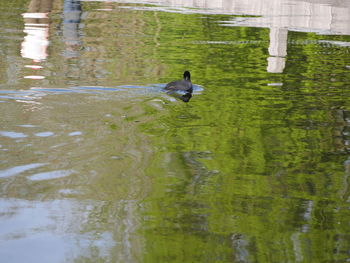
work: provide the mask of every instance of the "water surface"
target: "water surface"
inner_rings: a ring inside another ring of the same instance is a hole
[[[203,1],[194,4],[188,0],[179,6],[178,1],[102,1],[46,0],[0,1],[0,56],[0,109],[2,117],[0,121],[0,257],[5,262],[343,262],[350,261],[350,189],[350,107],[349,98],[350,68],[349,5],[344,1],[245,1]],[[188,103],[163,92],[162,88],[167,82],[181,78],[184,70],[190,70],[196,90]]]

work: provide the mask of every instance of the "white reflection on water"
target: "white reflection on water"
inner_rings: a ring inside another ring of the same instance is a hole
[[[38,69],[42,69],[44,67],[37,65],[25,65],[26,68]]]
[[[31,164],[21,165],[9,168],[4,170],[0,170],[0,178],[4,177],[8,177],[12,176],[17,175],[26,171],[40,167],[45,165],[45,163],[33,163]]]
[[[38,80],[46,78],[44,76],[36,75],[27,75],[29,76],[25,76],[23,77],[27,79],[31,79]]]
[[[54,135],[54,133],[52,132],[38,132],[40,133],[35,133],[35,136],[40,137],[49,137]]]
[[[10,131],[0,131],[0,136],[6,137],[14,139],[23,138],[27,137],[27,135],[23,133],[21,133]]]
[[[37,65],[33,63],[39,63],[47,59],[48,55],[47,51],[49,44],[49,19],[48,15],[52,9],[52,5],[53,1],[51,0],[40,1],[36,0],[31,0],[28,7],[28,12],[22,14],[25,23],[23,32],[26,34],[22,43],[21,48],[21,54],[23,58],[31,59],[32,61],[30,65],[25,65],[25,67],[37,71],[43,68],[41,65]],[[46,77],[35,71],[35,74],[25,75],[24,79],[41,80]]]
[[[72,132],[67,135],[69,136],[77,136],[82,135],[82,132],[78,131],[74,131],[76,132]]]
[[[46,172],[35,174],[31,176],[30,176],[27,178],[33,181],[47,180],[60,178],[65,177],[70,175],[75,172],[71,170],[57,170],[59,171],[54,171]]]
[[[29,128],[33,128],[37,126],[29,124],[28,124],[25,124],[21,125],[16,125],[19,127]]]
[[[35,62],[39,62],[46,59],[48,55],[47,52],[47,48],[49,44],[48,38],[49,32],[48,24],[42,23],[25,23],[24,33],[27,33],[22,43],[21,53],[23,57],[31,59]],[[47,13],[24,13],[23,15],[24,19],[40,19],[47,18]]]

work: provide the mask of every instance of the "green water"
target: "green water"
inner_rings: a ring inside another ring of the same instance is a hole
[[[0,257],[3,262],[343,262],[350,261],[350,191],[349,187],[350,163],[350,90],[350,36],[288,31],[286,64],[281,73],[268,73],[269,28],[260,27],[229,27],[222,23],[238,16],[199,12],[188,13],[160,11],[158,6],[99,2],[76,2],[75,9],[68,9],[62,1],[0,1],[0,113]],[[164,83],[181,78],[184,70],[190,70],[196,89],[190,101],[185,103],[162,92]],[[30,18],[22,13],[48,13],[44,18]],[[41,32],[30,38],[31,27]]]

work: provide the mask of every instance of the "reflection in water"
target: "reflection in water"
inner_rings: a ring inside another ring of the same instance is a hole
[[[22,57],[32,59],[34,63],[39,63],[47,58],[48,55],[47,50],[49,43],[49,21],[48,14],[51,13],[53,0],[31,0],[27,12],[22,14],[25,22],[24,31],[26,34],[22,43],[21,53]],[[34,75],[27,75],[23,78],[38,80],[46,78],[41,75],[36,74]],[[25,67],[35,70],[41,69],[43,67],[39,65],[26,65]]]
[[[287,54],[287,46],[288,30],[285,28],[270,28],[270,35],[269,54],[267,71],[271,73],[282,73],[285,67],[285,62]]]
[[[102,222],[95,224],[95,228],[88,231],[74,232],[80,229],[81,225],[87,224],[94,219],[90,218],[91,208],[96,207],[102,209],[106,202],[100,201],[78,201],[70,199],[64,199],[52,201],[32,202],[34,201],[12,198],[1,198],[0,205],[2,213],[1,222],[0,237],[8,239],[0,247],[0,252],[3,262],[71,262],[77,255],[81,254],[88,258],[95,258],[97,263],[99,258],[108,263],[110,250],[115,248],[116,242],[110,232],[104,231]],[[119,224],[124,225],[121,220],[115,219]],[[79,234],[80,238],[76,239]]]
[[[35,62],[39,62],[47,58],[47,48],[49,43],[48,40],[48,31],[49,31],[47,23],[38,23],[38,20],[43,20],[39,22],[44,22],[44,20],[47,20],[47,13],[24,13],[23,16],[25,20],[25,26],[24,31],[27,35],[22,43],[22,48],[21,53],[23,57],[31,59]]]
[[[232,18],[232,23],[238,25],[238,24],[262,27],[277,28],[286,28],[290,30],[313,32],[317,32],[327,34],[350,34],[349,13],[350,7],[350,3],[346,1],[330,0],[289,0],[271,1],[249,0],[244,1],[232,0],[212,0],[192,1],[182,0],[184,1],[172,0],[143,0],[144,3],[157,3],[166,6],[183,6],[193,8],[203,8],[207,10],[190,10],[194,12],[222,13],[229,14],[259,16],[257,17]],[[127,0],[121,0],[118,2],[134,2]]]
[[[189,1],[185,0],[181,1],[175,0],[143,0],[144,3],[155,3],[166,6],[179,7],[183,6],[193,8],[201,8],[197,10],[191,10],[191,12],[197,12],[222,13],[240,15],[238,14],[250,15],[255,17],[234,18],[228,21],[222,22],[228,26],[236,26],[265,27],[270,29],[270,41],[267,71],[271,73],[282,73],[285,67],[285,58],[287,54],[287,37],[288,31],[316,32],[322,34],[337,34],[350,35],[350,19],[348,14],[350,13],[350,3],[346,1],[328,0],[324,1],[312,0],[289,0],[271,1],[249,0],[244,1],[230,0],[217,0]],[[131,2],[133,1],[123,0],[120,2]],[[175,10],[169,9],[170,13]]]
[[[184,102],[189,102],[192,97],[192,92],[188,92],[174,91],[166,91],[166,93],[170,95],[183,101]]]
[[[189,101],[192,97],[192,92],[188,92],[186,93],[180,97],[182,101],[183,100],[185,102],[189,102]]]
[[[48,38],[49,34],[49,20],[48,15],[52,8],[52,0],[47,0],[43,1],[39,0],[31,0],[28,8],[28,12],[22,14],[25,22],[24,33],[28,34],[26,35],[22,44],[21,54],[25,58],[31,59],[35,62],[39,62],[47,58],[47,48],[49,44]]]
[[[139,98],[134,95],[131,102],[127,91],[117,93],[108,93],[69,93],[43,98],[42,103],[49,106],[35,112],[22,111],[24,107],[16,107],[22,103],[11,102],[0,104],[1,110],[7,109],[12,114],[7,114],[1,123],[2,128],[15,132],[0,132],[1,143],[0,152],[1,159],[0,180],[1,195],[0,240],[4,245],[0,247],[0,253],[6,262],[22,262],[24,258],[28,258],[28,262],[41,262],[40,258],[45,258],[47,262],[63,262],[67,259],[85,262],[86,257],[94,262],[133,262],[142,254],[143,240],[137,233],[140,223],[138,200],[142,200],[149,191],[149,182],[146,178],[145,171],[152,159],[153,149],[148,143],[148,139],[137,130],[137,124],[145,123],[143,106],[147,107],[148,96],[144,105],[144,97]],[[15,125],[9,124],[14,115],[18,117]],[[38,247],[46,249],[39,252]],[[45,244],[40,246],[43,239]]]
[[[158,1],[163,3],[213,7],[218,6],[215,10],[108,2],[84,1],[53,1],[53,7],[33,9],[32,13],[48,13],[30,24],[50,24],[50,45],[39,59],[20,56],[18,48],[23,40],[23,18],[18,14],[28,12],[27,1],[0,1],[0,29],[0,53],[5,59],[0,61],[0,161],[0,261],[70,262],[349,262],[350,232],[350,167],[349,154],[350,146],[349,36],[340,34],[335,36],[322,35],[323,21],[316,22],[318,7],[325,21],[329,21],[325,11],[331,6],[333,18],[337,18],[341,10],[347,10],[347,3],[324,0],[326,6],[313,1],[290,1],[293,5],[280,5],[283,1]],[[184,68],[191,68],[195,77],[194,93],[178,93],[170,95],[191,103],[178,103],[163,92],[164,84]],[[48,79],[23,80],[23,72],[41,71],[44,66]],[[239,14],[255,14],[261,17],[217,15],[232,12]],[[14,10],[18,15],[9,16],[6,10]],[[332,26],[343,24],[336,19],[331,21]],[[46,2],[33,1],[38,7]],[[308,16],[301,7],[313,12]],[[301,33],[297,31],[314,31],[318,33]],[[350,21],[345,13],[342,21]],[[291,27],[299,19],[299,26]]]
[[[80,39],[79,27],[81,19],[82,8],[81,7],[81,1],[77,0],[65,0],[63,8],[63,18],[64,16],[63,25],[63,40],[66,45],[66,49],[63,55],[67,58],[78,57],[79,55],[78,49],[81,44]]]

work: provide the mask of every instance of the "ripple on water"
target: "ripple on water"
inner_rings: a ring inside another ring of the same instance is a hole
[[[27,137],[27,135],[23,133],[16,132],[10,131],[0,131],[0,136],[16,139],[19,138],[23,138]]]
[[[38,132],[40,133],[35,133],[35,136],[40,137],[47,137],[52,136],[55,134],[52,132]]]
[[[37,126],[29,124],[24,124],[22,125],[17,125],[18,127],[31,128],[37,127]]]
[[[158,93],[162,91],[166,84],[164,83],[158,83],[156,84],[149,84],[145,86],[135,85],[123,85],[111,87],[103,86],[77,86],[62,88],[53,88],[35,87],[31,87],[30,90],[0,90],[0,98],[3,99],[16,100],[17,102],[34,103],[38,102],[30,102],[34,100],[40,99],[44,96],[52,94],[80,93],[87,94],[92,94],[110,92],[114,92],[127,91],[133,94],[135,93],[139,95],[145,94],[149,94]],[[199,85],[193,84],[193,94],[200,94],[204,89]]]
[[[8,177],[12,176],[17,175],[28,170],[34,169],[42,166],[47,165],[44,163],[33,163],[31,164],[21,165],[9,168],[4,170],[0,170],[0,178]]]
[[[71,136],[75,136],[82,135],[82,132],[78,131],[74,131],[76,132],[72,132],[67,135]]]
[[[53,171],[38,173],[28,177],[29,180],[36,181],[47,180],[60,178],[65,177],[70,175],[75,171],[71,170],[55,170],[57,171]]]
[[[80,192],[76,190],[70,189],[62,189],[58,191],[60,194],[66,195],[79,194]]]
[[[29,76],[24,76],[25,79],[29,79],[40,80],[45,78],[45,76],[37,75],[27,75]]]

